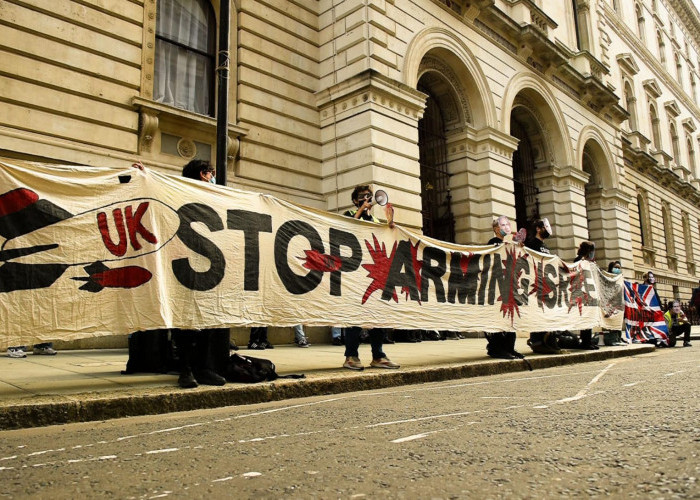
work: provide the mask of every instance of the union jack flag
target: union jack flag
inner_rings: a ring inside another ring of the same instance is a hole
[[[625,281],[625,310],[624,314],[625,326],[625,332],[622,339],[628,343],[648,343],[668,345],[669,332],[660,306],[660,302],[653,286]]]

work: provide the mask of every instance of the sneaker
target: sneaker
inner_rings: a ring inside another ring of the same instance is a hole
[[[335,346],[343,346],[344,344],[344,343],[341,338],[337,337],[338,338],[333,338],[331,343]]]
[[[248,349],[255,350],[265,350],[265,346],[264,345],[253,342],[248,344]]]
[[[259,344],[265,349],[274,349],[274,346],[267,341],[264,341]]]
[[[310,345],[307,339],[306,338],[302,338],[301,340],[295,341],[298,347],[303,348],[308,348]]]
[[[683,347],[692,347],[692,344],[689,342],[684,342],[683,345]]]
[[[27,356],[25,352],[22,348],[8,348],[7,352],[7,356],[11,358],[26,358]]]
[[[33,349],[33,354],[36,355],[56,355],[57,353],[58,352],[51,347],[39,347]]]
[[[355,370],[359,371],[364,370],[364,367],[361,362],[359,358],[360,357],[347,357],[345,363],[343,364],[343,368],[346,368],[351,370]]]
[[[379,359],[373,359],[371,363],[370,362],[370,367],[377,368],[396,369],[400,367],[400,365],[393,362],[387,358],[381,358]]]

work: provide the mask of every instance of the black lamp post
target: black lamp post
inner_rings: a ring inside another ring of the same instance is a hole
[[[229,51],[230,16],[230,0],[223,0],[220,5],[219,40],[218,62],[217,71],[217,90],[218,94],[217,105],[216,150],[216,176],[217,184],[222,185],[226,185],[227,159],[228,143],[227,145],[228,131],[228,100],[229,78],[229,66],[230,62]]]

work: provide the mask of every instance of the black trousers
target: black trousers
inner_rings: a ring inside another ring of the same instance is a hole
[[[682,333],[684,337],[683,339],[684,343],[690,343],[691,327],[690,323],[683,323],[678,325],[673,325],[671,328],[671,334],[676,337],[680,337]]]
[[[179,359],[179,367],[181,372],[189,370],[196,372],[206,369],[211,370],[220,375],[225,375],[229,357],[230,347],[230,331],[227,327],[218,329],[190,330],[172,330],[172,337]]]

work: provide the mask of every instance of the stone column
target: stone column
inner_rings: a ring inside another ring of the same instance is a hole
[[[553,230],[553,237],[548,240],[547,244],[552,252],[558,254],[563,260],[572,261],[575,257],[579,242],[589,238],[586,214],[585,185],[588,180],[589,175],[581,170],[571,166],[561,167],[550,165],[538,167],[535,171],[535,181],[539,191],[538,197],[540,218],[548,217]]]
[[[590,190],[586,195],[586,201],[588,209],[589,231],[589,238],[597,244],[596,259],[600,267],[606,269],[609,261],[620,260],[624,268],[633,268],[632,249],[629,218],[629,205],[634,200],[630,196],[617,189],[608,189]]]
[[[447,143],[452,201],[452,208],[455,218],[456,242],[466,244],[482,244],[492,237],[492,221],[496,216],[507,215],[514,222],[515,216],[513,184],[512,154],[517,148],[518,140],[493,128],[486,127],[478,131],[469,127],[448,134]]]
[[[351,192],[356,184],[369,184],[375,189],[381,188],[386,190],[392,204],[396,210],[395,219],[398,223],[418,229],[422,228],[420,185],[420,175],[417,125],[425,107],[426,95],[399,82],[379,74],[371,70],[367,70],[319,93],[318,102],[321,118],[322,162],[322,193],[327,201],[327,209],[341,213],[351,206]],[[384,218],[384,212],[378,206],[373,213],[380,219]]]

